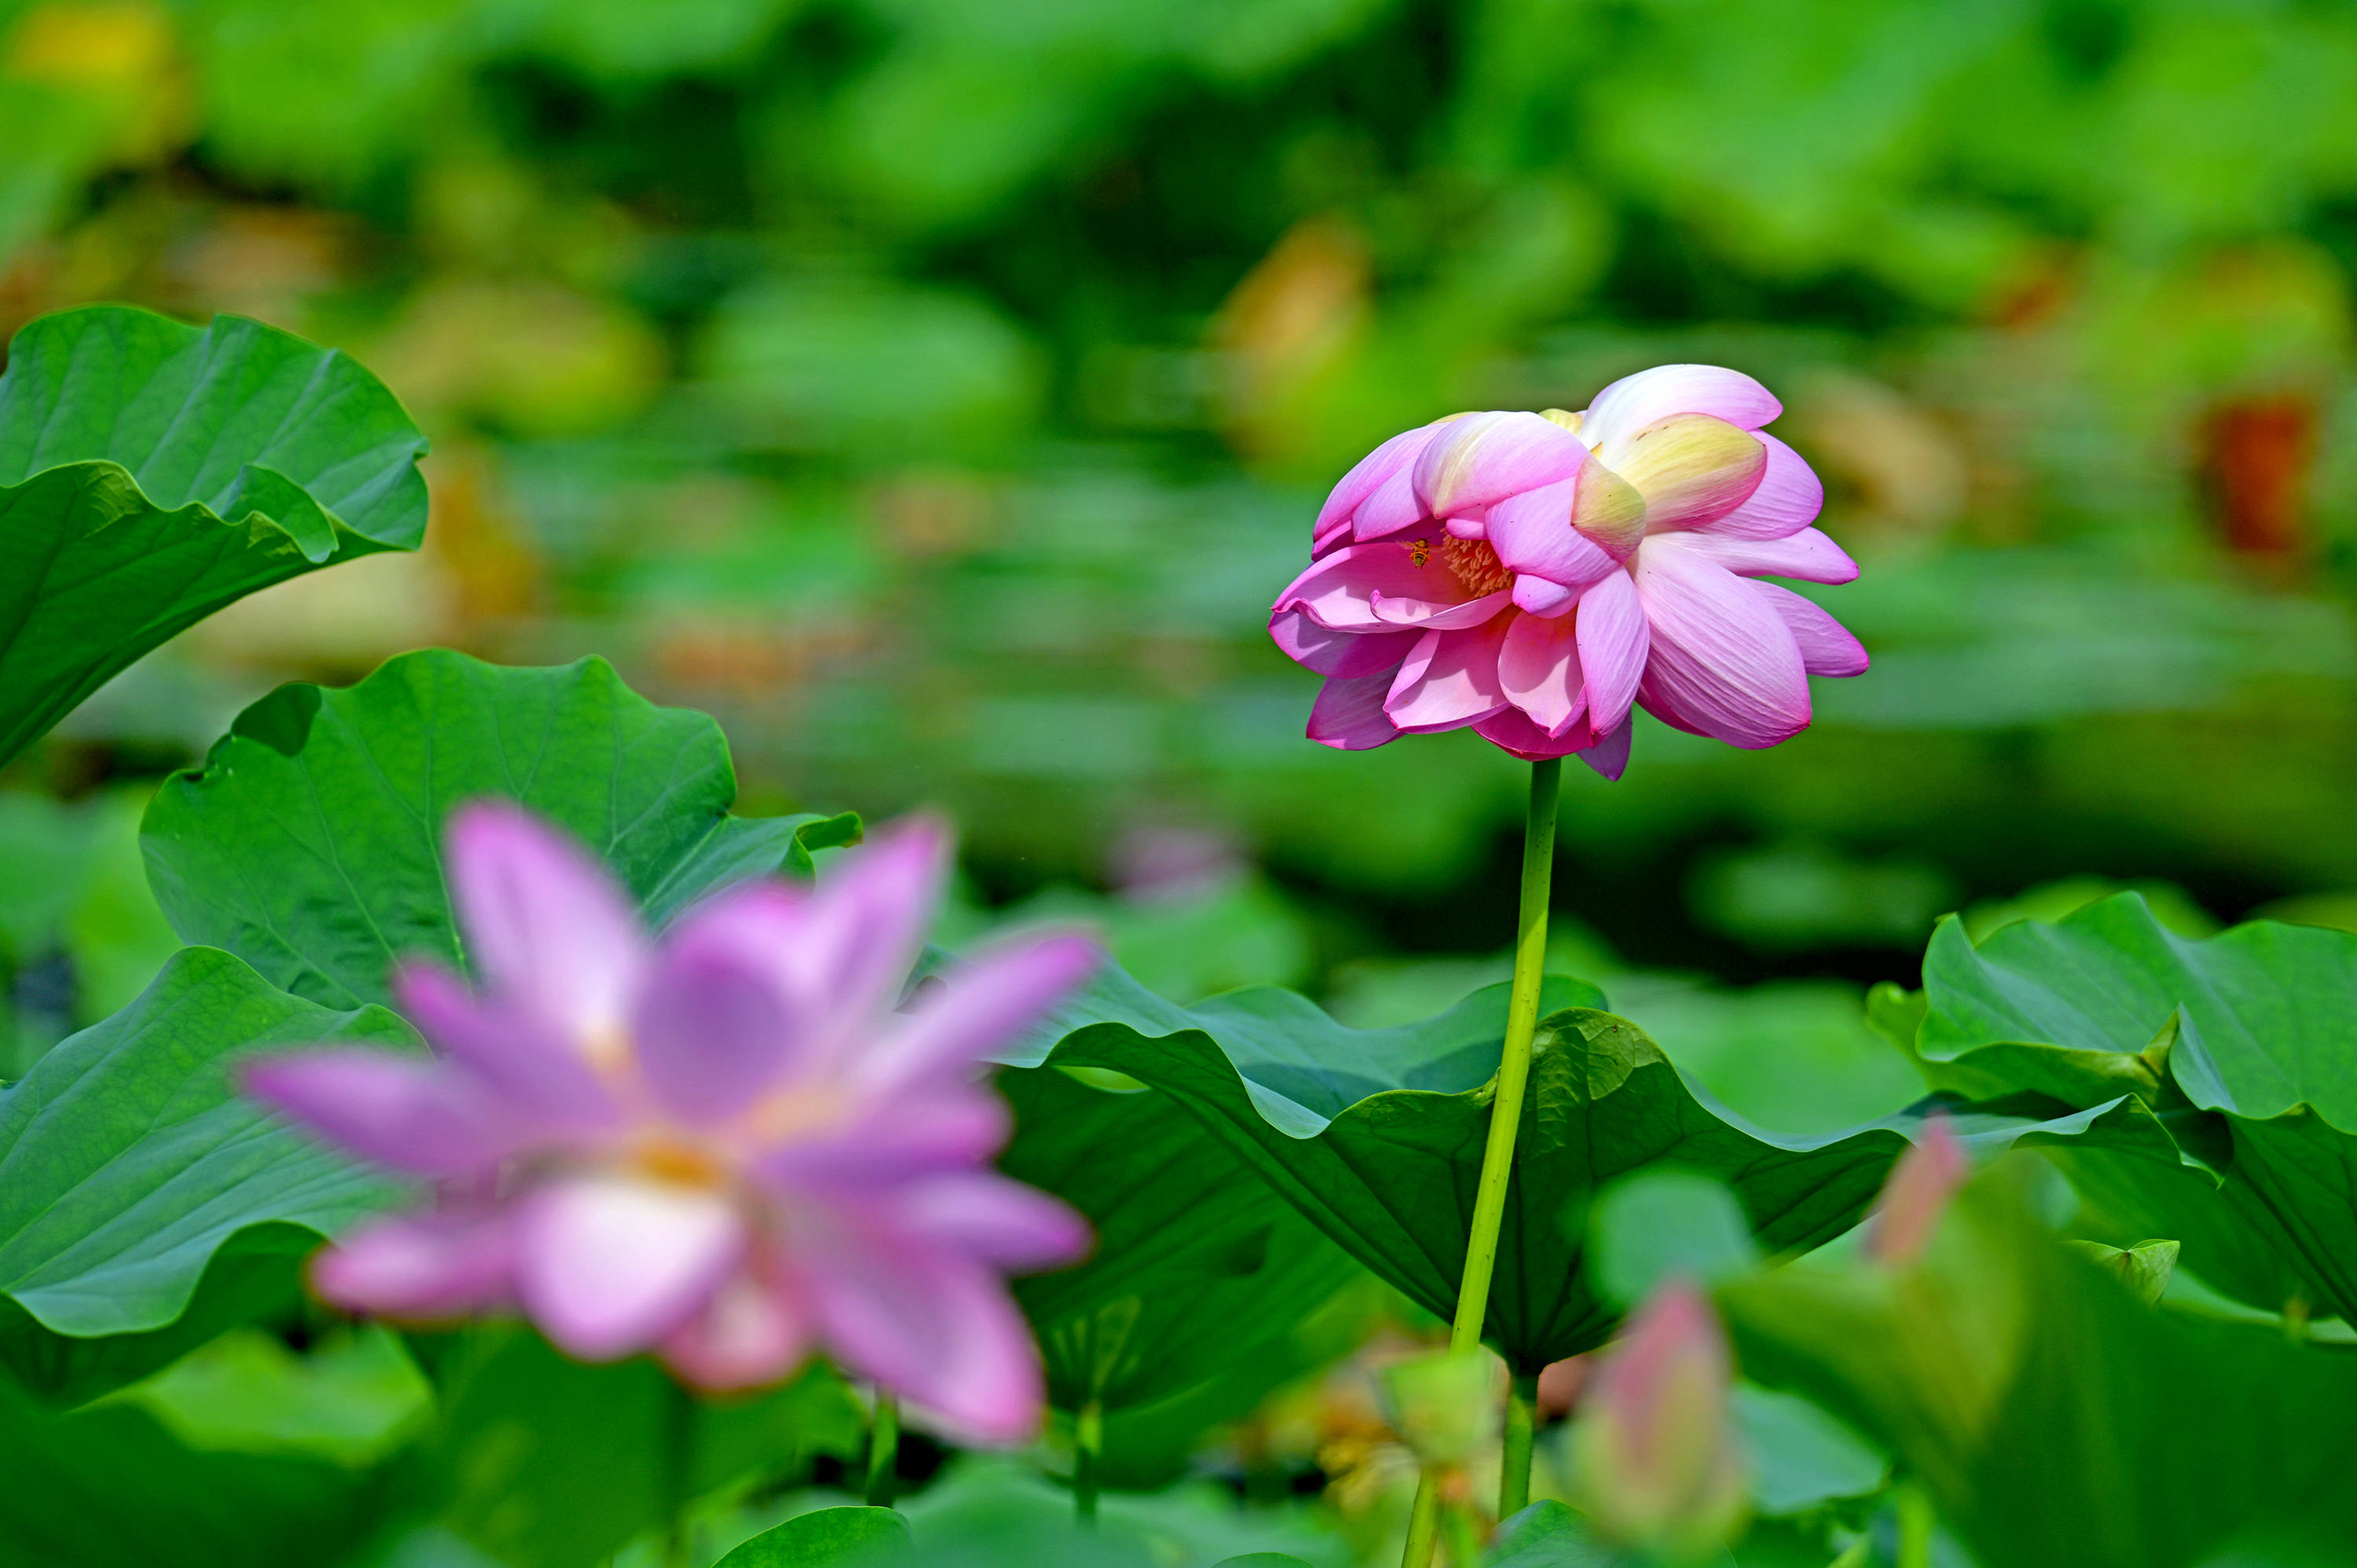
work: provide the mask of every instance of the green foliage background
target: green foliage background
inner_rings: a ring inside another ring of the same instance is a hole
[[[1265,978],[1324,983],[1353,958],[1501,945],[1514,769],[1462,736],[1342,759],[1298,739],[1311,682],[1266,646],[1259,611],[1294,567],[1318,490],[1372,440],[1454,406],[1579,404],[1605,379],[1663,359],[1722,360],[1768,378],[1867,577],[1831,597],[1878,657],[1870,678],[1822,692],[1817,728],[1770,757],[1740,757],[1647,726],[1631,784],[1580,779],[1566,811],[1567,902],[1634,961],[1881,978],[1945,909],[2075,872],[2174,880],[2221,916],[2357,884],[2357,833],[2339,801],[2352,734],[2350,267],[2357,250],[2357,23],[2335,7],[2153,0],[1492,1],[1489,3],[869,0],[373,0],[348,6],[55,0],[0,8],[0,326],[89,298],[127,298],[196,318],[233,308],[350,351],[383,376],[434,439],[435,524],[424,560],[370,561],[263,598],[188,638],[87,706],[34,777],[146,772],[202,748],[240,704],[285,675],[348,676],[427,640],[524,663],[605,653],[640,691],[720,712],[756,796],[888,811],[926,799],[957,809],[990,899],[1062,883],[1119,886],[1174,832],[1273,871],[1291,899],[1262,942],[1180,990]]]

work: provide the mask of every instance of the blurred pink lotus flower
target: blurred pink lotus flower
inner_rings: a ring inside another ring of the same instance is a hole
[[[1314,527],[1312,564],[1277,596],[1270,633],[1290,658],[1328,678],[1309,716],[1308,737],[1345,751],[1382,746],[1399,735],[1469,727],[1516,756],[1534,759],[1577,754],[1609,779],[1625,769],[1632,704],[1677,727],[1749,748],[1776,745],[1810,723],[1809,675],[1854,676],[1868,666],[1858,641],[1815,604],[1760,575],[1835,584],[1855,579],[1857,567],[1813,521],[1823,505],[1822,484],[1792,448],[1760,429],[1782,409],[1753,378],[1717,367],[1672,364],[1614,381],[1582,413],[1494,412],[1458,414],[1391,438],[1350,471],[1333,489]]]
[[[1895,1164],[1867,1222],[1862,1250],[1868,1259],[1889,1267],[1905,1267],[1919,1260],[1932,1240],[1953,1195],[1969,1174],[1969,1159],[1943,1115],[1934,1112],[1926,1122],[1921,1135]]]
[[[1703,1295],[1687,1283],[1674,1282],[1660,1288],[1632,1318],[1587,1380],[1572,1431],[1572,1457],[1580,1506],[1606,1535],[1677,1563],[1716,1554],[1738,1532],[1746,1513],[1747,1492],[1730,1420],[1730,1359],[1722,1326]]]
[[[440,1183],[435,1208],[365,1222],[317,1258],[312,1277],[326,1299],[354,1311],[428,1321],[516,1305],[569,1354],[597,1361],[651,1349],[687,1381],[716,1391],[775,1382],[817,1348],[983,1440],[1019,1440],[1038,1423],[1043,1383],[1037,1348],[999,1274],[1069,1262],[1087,1246],[1085,1224],[1062,1204],[986,1168],[1009,1132],[1006,1108],[976,1071],[985,1053],[1040,1015],[1100,961],[1093,944],[1072,935],[1033,940],[977,957],[901,1014],[894,1012],[947,872],[948,833],[926,821],[897,826],[845,857],[816,891],[767,880],[720,892],[651,940],[619,884],[582,847],[518,808],[480,802],[455,812],[447,832],[447,875],[481,993],[436,963],[411,962],[396,976],[397,1003],[438,1050],[436,1058],[327,1047],[257,1061],[245,1079],[253,1092],[361,1156]]]

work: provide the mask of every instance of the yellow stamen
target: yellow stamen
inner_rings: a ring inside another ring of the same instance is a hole
[[[710,1151],[676,1139],[658,1136],[640,1144],[632,1152],[631,1164],[636,1169],[657,1180],[679,1186],[700,1187],[717,1187],[726,1185],[729,1171],[726,1164]]]
[[[1515,575],[1500,561],[1492,547],[1484,540],[1464,540],[1452,535],[1445,537],[1441,549],[1443,560],[1472,596],[1482,596],[1511,587]]]

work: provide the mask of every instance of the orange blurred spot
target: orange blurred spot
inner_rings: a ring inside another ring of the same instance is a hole
[[[2201,422],[2200,442],[2200,478],[2212,517],[2228,546],[2240,554],[2288,562],[2305,553],[2307,481],[2317,453],[2320,421],[2314,398],[2301,393],[2229,401],[2214,406]]]

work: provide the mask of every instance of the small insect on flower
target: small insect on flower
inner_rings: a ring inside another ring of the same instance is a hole
[[[652,936],[613,876],[578,844],[520,808],[480,802],[454,812],[447,832],[447,875],[479,991],[437,963],[411,961],[396,975],[395,999],[436,1056],[322,1047],[255,1061],[245,1075],[251,1091],[364,1158],[437,1182],[432,1207],[362,1223],[317,1257],[312,1279],[328,1301],[358,1312],[427,1321],[519,1307],[562,1349],[592,1361],[653,1350],[686,1381],[715,1390],[780,1380],[819,1349],[977,1439],[1014,1442],[1037,1426],[1042,1399],[1039,1353],[1000,1274],[1063,1263],[1086,1249],[1086,1226],[1065,1206],[987,1168],[1009,1132],[1005,1106],[980,1076],[984,1056],[1049,1009],[1100,961],[1091,941],[1069,935],[1033,939],[978,956],[896,1013],[947,872],[949,835],[925,820],[901,823],[846,855],[815,891],[768,878],[726,889]]]
[[[1469,727],[1516,756],[1535,760],[1577,754],[1607,777],[1619,778],[1628,759],[1630,710],[1641,705],[1671,725],[1749,748],[1778,745],[1811,723],[1808,677],[1857,675],[1868,663],[1857,640],[1811,600],[1760,577],[1846,584],[1858,570],[1813,523],[1824,489],[1803,458],[1761,428],[1782,409],[1753,378],[1718,367],[1672,364],[1606,386],[1586,411],[1463,413],[1391,438],[1335,486],[1314,526],[1311,565],[1276,597],[1269,630],[1288,657],[1328,678],[1309,716],[1308,737],[1341,750],[1367,749],[1404,735]]]

